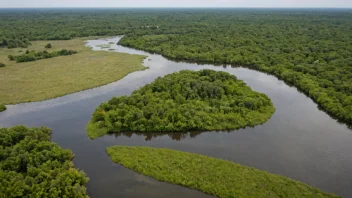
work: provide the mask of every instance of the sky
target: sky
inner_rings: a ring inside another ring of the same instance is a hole
[[[278,7],[303,7],[344,8],[352,8],[352,0],[0,0],[0,8],[23,8],[36,7],[34,8],[43,7],[112,7],[116,8],[123,7],[271,7],[269,8]]]

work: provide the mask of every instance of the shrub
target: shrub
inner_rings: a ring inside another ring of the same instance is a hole
[[[0,112],[5,111],[7,109],[6,106],[0,103]]]
[[[12,55],[8,55],[8,57],[10,61],[14,61],[15,59],[16,58]]]
[[[45,47],[46,48],[52,48],[52,46],[49,42]]]

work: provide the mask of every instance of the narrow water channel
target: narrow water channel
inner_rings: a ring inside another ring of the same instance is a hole
[[[116,45],[112,45],[111,53],[120,52],[149,55],[143,64],[150,69],[131,73],[119,81],[100,87],[41,102],[29,103],[8,106],[8,110],[0,113],[0,126],[11,126],[20,124],[28,126],[49,126],[53,131],[52,140],[64,148],[71,149],[75,154],[74,162],[77,167],[85,171],[91,180],[87,185],[89,196],[93,198],[128,197],[209,197],[203,193],[178,186],[156,181],[152,179],[133,172],[112,162],[105,152],[105,148],[112,145],[128,145],[158,147],[165,147],[230,160],[238,163],[285,176],[303,182],[327,192],[332,192],[345,197],[352,197],[352,130],[328,116],[325,112],[321,111],[315,103],[295,88],[287,85],[275,77],[256,71],[243,68],[235,68],[223,66],[203,65],[176,62],[165,59],[164,57]],[[182,70],[199,70],[204,68],[229,72],[247,83],[253,90],[267,94],[271,99],[277,110],[270,120],[262,125],[251,128],[225,132],[217,132],[161,134],[151,134],[147,135],[130,133],[115,135],[110,135],[91,141],[86,134],[85,128],[94,110],[101,102],[109,100],[114,96],[129,95],[135,90],[161,76]],[[107,50],[95,46],[112,42],[117,43],[120,37],[88,41],[86,45],[96,50]]]

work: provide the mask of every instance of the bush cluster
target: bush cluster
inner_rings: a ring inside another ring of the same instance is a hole
[[[74,50],[70,50],[62,49],[62,50],[54,52],[48,52],[45,50],[41,52],[30,51],[28,50],[27,49],[26,53],[18,56],[9,55],[8,57],[10,61],[16,60],[17,63],[22,62],[27,62],[34,61],[42,59],[46,59],[55,57],[60,56],[72,55],[77,53],[78,52]]]

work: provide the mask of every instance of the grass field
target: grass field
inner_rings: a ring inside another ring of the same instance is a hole
[[[339,197],[335,195],[326,193],[300,182],[252,168],[244,166],[228,161],[195,154],[177,151],[176,150],[141,147],[114,146],[107,148],[107,152],[113,161],[144,175],[150,176],[158,180],[180,185],[205,192],[212,195],[223,198],[235,197],[258,198],[256,197],[276,198],[283,197],[288,198],[292,197],[299,198],[310,198]]]
[[[35,41],[27,50],[33,50],[40,51],[47,50],[48,52],[57,51],[63,49],[79,51],[77,55],[65,56],[39,60],[32,62],[18,63],[8,60],[8,55],[18,55],[24,53],[27,49],[16,48],[14,49],[0,48],[0,63],[4,63],[6,67],[0,67],[0,103],[7,104],[13,104],[45,100],[92,88],[104,85],[113,82],[122,78],[129,73],[146,68],[141,64],[145,56],[125,54],[123,53],[113,53],[105,51],[93,51],[89,48],[85,46],[85,40],[90,38],[81,38],[65,41]],[[52,49],[45,49],[46,43],[51,43]]]

